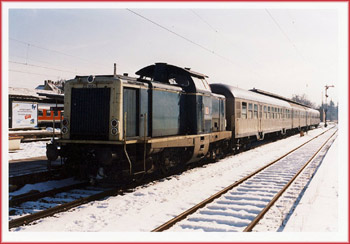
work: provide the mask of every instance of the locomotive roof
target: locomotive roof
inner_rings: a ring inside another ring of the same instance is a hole
[[[248,100],[255,102],[259,102],[288,108],[292,108],[288,102],[271,97],[263,95],[253,92],[239,88],[231,86],[224,84],[210,84],[211,88],[214,93],[218,93],[223,94],[227,97],[231,97],[236,98]]]
[[[167,72],[170,73],[181,73],[188,74],[188,75],[203,79],[206,78],[208,78],[209,77],[205,75],[191,70],[188,68],[183,68],[165,63],[157,63],[145,67],[136,72],[135,74],[146,77],[153,78],[156,67],[157,66],[161,66],[166,67]]]
[[[251,91],[261,94],[265,95],[279,99],[292,103],[305,107],[311,108],[313,107],[297,102],[282,96],[269,92],[259,89],[254,88],[249,91]]]

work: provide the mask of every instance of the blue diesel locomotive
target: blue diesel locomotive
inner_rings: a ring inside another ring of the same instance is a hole
[[[77,76],[73,79],[68,81],[65,86],[65,99],[64,103],[65,115],[62,125],[62,138],[47,146],[47,155],[49,160],[55,160],[59,155],[64,161],[65,165],[85,178],[110,178],[115,179],[126,173],[130,175],[142,174],[158,170],[166,174],[170,168],[198,161],[205,157],[217,157],[224,154],[230,148],[231,131],[226,131],[225,118],[225,97],[212,93],[205,75],[190,70],[163,63],[157,63],[146,67],[136,72],[139,78],[134,78],[127,75],[87,76]]]

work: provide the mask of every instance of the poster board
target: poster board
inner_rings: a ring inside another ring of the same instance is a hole
[[[38,123],[37,116],[38,118],[38,104],[36,103],[22,102],[13,102],[12,105],[12,128],[21,128],[36,127]]]

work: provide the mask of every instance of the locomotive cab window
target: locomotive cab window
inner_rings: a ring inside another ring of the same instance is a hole
[[[173,74],[173,73],[169,75],[169,83],[174,85],[178,85],[182,87],[187,87],[189,84],[188,76],[186,76],[178,74]]]
[[[201,90],[210,90],[210,88],[206,80],[204,79],[200,79],[196,77],[192,77],[192,79],[196,85],[196,87],[200,89]]]
[[[242,118],[246,119],[247,117],[247,103],[246,102],[242,102]]]

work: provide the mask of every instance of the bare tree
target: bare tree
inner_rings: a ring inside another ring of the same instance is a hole
[[[306,94],[299,95],[295,94],[294,94],[292,98],[293,101],[309,106],[313,108],[316,108],[315,104],[313,103],[308,99]]]

